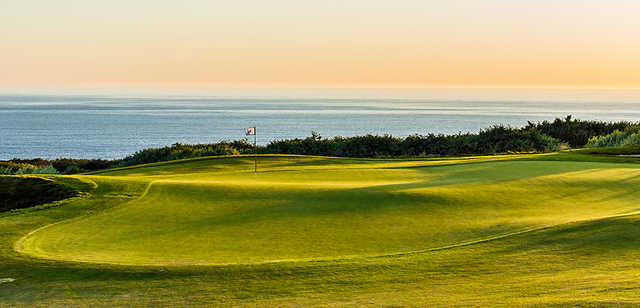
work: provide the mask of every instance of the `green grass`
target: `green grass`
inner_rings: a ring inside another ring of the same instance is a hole
[[[634,145],[636,146],[626,146],[604,147],[598,147],[586,148],[575,150],[580,153],[589,154],[613,155],[635,155],[640,154],[640,146]]]
[[[96,184],[84,190],[92,195],[57,207],[0,215],[0,279],[16,279],[0,285],[0,305],[87,306],[173,305],[284,306],[420,306],[443,305],[480,306],[549,305],[608,306],[640,305],[640,272],[637,261],[640,253],[639,160],[633,158],[605,157],[570,152],[545,155],[515,155],[435,159],[383,160],[271,155],[260,157],[260,173],[254,175],[252,156],[195,159],[124,168],[68,177],[54,177],[58,181],[77,181]]]

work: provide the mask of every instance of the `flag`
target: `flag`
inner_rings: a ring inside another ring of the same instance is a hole
[[[256,127],[250,127],[245,129],[245,135],[249,136],[250,135],[256,135]]]

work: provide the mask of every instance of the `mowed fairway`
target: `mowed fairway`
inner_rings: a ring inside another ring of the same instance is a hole
[[[640,169],[633,159],[604,159],[574,154],[556,154],[420,160],[365,160],[295,156],[260,156],[258,174],[254,174],[252,157],[224,157],[181,161],[112,170],[73,178],[97,184],[91,198],[52,209],[0,216],[0,232],[4,227],[3,258],[18,266],[13,272],[5,267],[4,275],[17,281],[0,286],[0,303],[30,303],[26,296],[61,282],[31,275],[28,268],[45,267],[60,275],[70,270],[64,281],[77,290],[71,298],[56,294],[42,299],[49,305],[82,304],[189,304],[181,299],[187,296],[200,303],[239,305],[388,305],[585,304],[640,304],[640,269],[640,224],[635,213],[640,210]],[[174,295],[157,300],[153,295],[164,291]],[[131,277],[117,286],[112,285],[131,272]],[[117,297],[123,293],[130,294],[124,299]],[[30,217],[38,223],[26,224]]]

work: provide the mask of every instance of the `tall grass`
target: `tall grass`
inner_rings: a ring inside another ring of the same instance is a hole
[[[33,174],[56,174],[60,173],[50,164],[41,166],[25,163],[4,162],[0,162],[0,174],[5,175],[10,175]]]
[[[590,138],[586,146],[589,147],[610,147],[631,146],[640,145],[640,127],[634,126],[636,127],[631,127],[624,130],[616,130],[609,134],[603,136],[599,136]]]
[[[546,135],[553,137],[566,143],[573,148],[579,148],[584,146],[589,143],[590,138],[610,134],[616,131],[623,131],[639,124],[625,121],[611,122],[584,120],[578,120],[569,115],[563,119],[557,118],[553,121],[545,121],[537,123],[530,122],[523,128],[526,130],[534,129]]]

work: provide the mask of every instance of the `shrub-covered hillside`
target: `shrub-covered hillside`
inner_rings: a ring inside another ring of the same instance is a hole
[[[184,144],[178,143],[160,148],[144,149],[122,159],[113,160],[60,158],[55,160],[32,159],[28,160],[16,159],[9,162],[0,162],[0,174],[51,173],[69,174],[149,163],[207,156],[250,154],[256,152],[262,154],[290,154],[353,157],[414,157],[437,156],[476,155],[518,152],[533,152],[540,153],[557,151],[564,146],[579,148],[586,145],[593,146],[634,142],[638,143],[638,124],[627,122],[609,122],[577,120],[568,115],[565,119],[558,118],[551,122],[547,121],[536,123],[529,122],[525,127],[517,128],[502,126],[494,126],[483,130],[478,133],[462,133],[450,135],[438,134],[417,134],[402,138],[385,135],[381,136],[373,135],[325,138],[314,132],[308,138],[285,139],[277,140],[256,148],[246,140],[229,141],[207,144]]]

